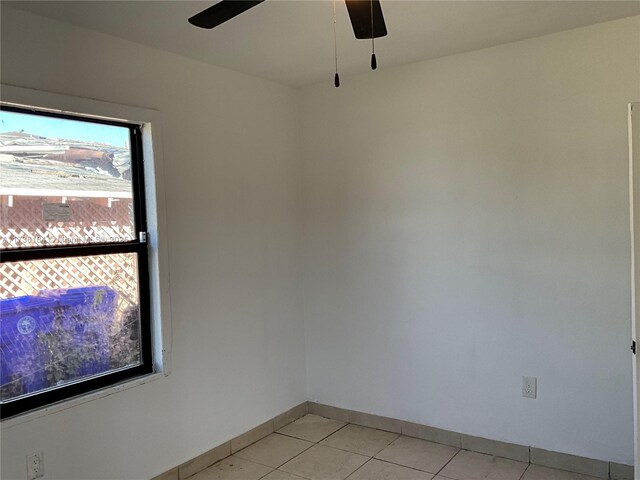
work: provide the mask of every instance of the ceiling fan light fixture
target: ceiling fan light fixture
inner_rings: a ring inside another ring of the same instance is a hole
[[[371,39],[372,43],[371,70],[377,70],[377,61],[375,53],[375,38],[388,35],[381,7],[380,0],[344,0],[349,14],[355,37],[359,39]],[[220,0],[215,4],[196,14],[188,19],[189,23],[199,28],[212,29],[227,21],[264,2],[264,0]],[[333,25],[335,66],[334,83],[335,87],[340,87],[340,80],[338,70],[336,21],[336,0],[333,0]]]

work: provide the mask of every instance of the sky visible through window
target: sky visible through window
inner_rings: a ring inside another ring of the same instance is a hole
[[[123,127],[80,121],[6,111],[2,110],[0,114],[0,133],[21,131],[27,133],[50,138],[67,139],[86,142],[98,142],[124,148],[128,143],[129,137],[129,130]]]

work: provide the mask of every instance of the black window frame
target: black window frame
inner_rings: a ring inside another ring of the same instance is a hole
[[[140,329],[140,364],[115,370],[60,386],[1,402],[0,407],[0,416],[2,420],[24,413],[96,391],[139,377],[153,373],[151,318],[151,295],[149,277],[149,261],[144,172],[144,164],[142,144],[142,124],[72,114],[62,113],[42,109],[10,106],[2,104],[0,110],[5,111],[101,124],[128,128],[129,132],[131,159],[133,215],[135,236],[132,241],[65,245],[53,245],[7,249],[0,249],[0,263],[113,254],[134,253],[137,258]]]

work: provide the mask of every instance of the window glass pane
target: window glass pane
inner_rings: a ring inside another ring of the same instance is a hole
[[[0,312],[1,398],[5,401],[125,367],[139,365],[141,360],[137,253],[119,254],[4,263],[0,265]]]
[[[131,174],[131,158],[129,129],[125,127],[2,110],[0,114],[0,203],[1,207],[0,228],[0,249],[101,242],[128,241],[135,240]]]

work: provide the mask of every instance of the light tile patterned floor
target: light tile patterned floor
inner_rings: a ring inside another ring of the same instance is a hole
[[[314,415],[307,415],[302,418],[193,476],[189,480],[413,480],[600,480],[593,477],[548,468],[463,450],[448,446],[328,419]]]

